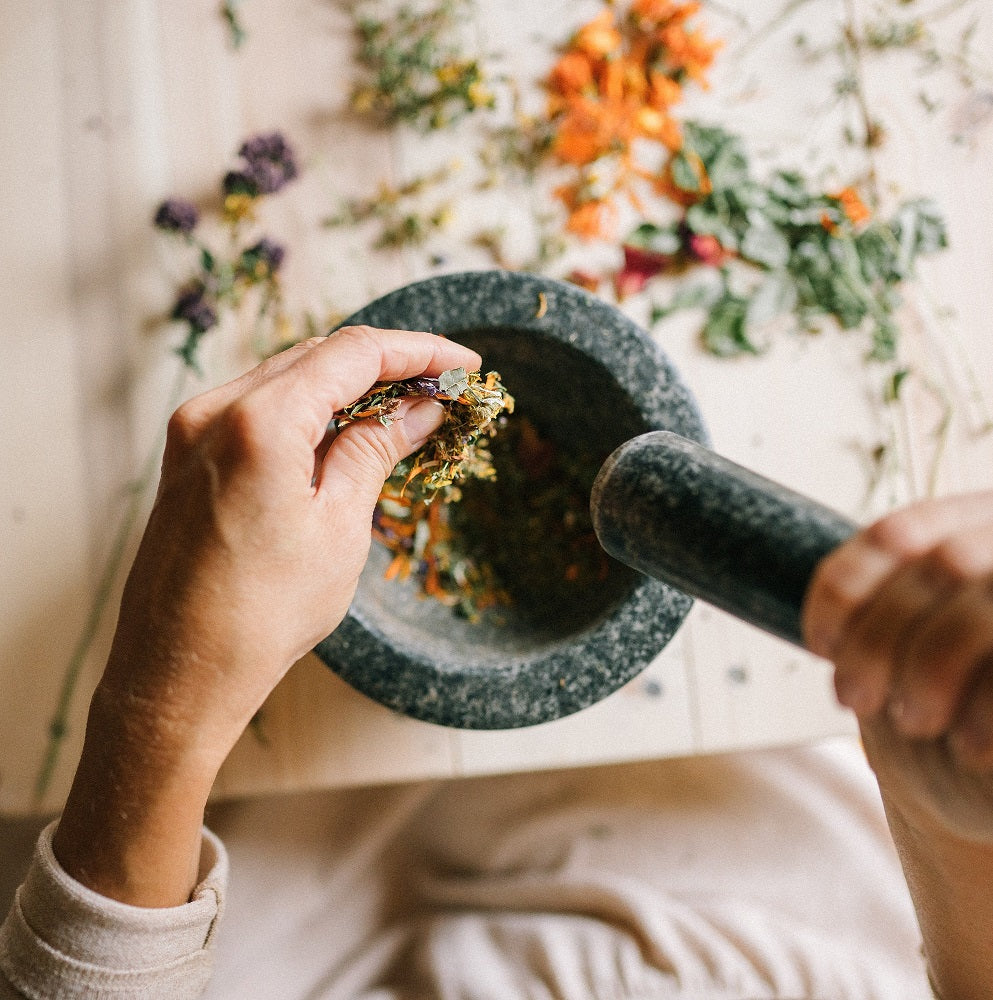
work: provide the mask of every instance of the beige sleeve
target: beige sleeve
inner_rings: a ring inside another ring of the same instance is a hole
[[[204,830],[201,872],[205,872],[188,905],[159,909],[139,908],[110,900],[81,885],[64,872],[52,853],[51,838],[56,822],[41,833],[29,871],[0,930],[0,1000],[45,1000],[55,996],[69,1000],[133,1000],[194,1000],[202,995],[210,978],[215,927],[220,917],[227,880],[227,855],[221,842],[208,831]]]

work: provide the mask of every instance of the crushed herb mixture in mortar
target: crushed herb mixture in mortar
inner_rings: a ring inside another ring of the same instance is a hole
[[[394,555],[386,571],[387,579],[415,579],[423,592],[471,621],[540,593],[549,598],[607,578],[609,563],[596,539],[588,509],[588,498],[599,463],[590,456],[567,454],[545,439],[526,416],[507,421],[515,403],[494,371],[484,376],[454,368],[435,379],[424,377],[377,385],[336,416],[339,429],[356,420],[375,418],[386,424],[395,419],[402,398],[427,395],[444,403],[447,415],[439,429],[417,453],[400,462],[384,486],[374,515],[373,534]]]

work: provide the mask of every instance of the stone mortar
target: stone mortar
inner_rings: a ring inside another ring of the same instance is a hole
[[[506,729],[537,724],[573,713],[604,698],[642,670],[662,650],[682,622],[692,602],[686,594],[614,562],[607,582],[587,587],[570,606],[546,606],[538,593],[528,607],[512,612],[505,625],[472,624],[456,617],[450,609],[419,595],[414,582],[386,581],[382,575],[391,555],[376,543],[347,618],[315,651],[326,664],[359,691],[394,710],[433,723],[467,729]],[[707,437],[695,402],[671,364],[646,333],[615,308],[573,285],[517,272],[487,271],[444,275],[406,286],[371,303],[341,324],[430,331],[473,347],[483,356],[483,371],[497,369],[517,402],[517,414],[529,417],[541,434],[560,446],[580,439],[603,458],[624,441],[650,430],[669,430],[701,442]]]

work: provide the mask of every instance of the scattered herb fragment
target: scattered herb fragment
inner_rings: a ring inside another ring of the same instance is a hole
[[[396,186],[381,182],[375,194],[367,198],[356,198],[347,200],[338,214],[325,218],[323,225],[329,228],[356,225],[373,219],[378,225],[378,232],[373,241],[374,249],[395,249],[407,246],[421,246],[434,234],[444,229],[451,222],[452,208],[446,199],[424,208],[423,202],[425,194],[449,179],[458,168],[458,164],[449,164],[429,174],[420,176]]]
[[[460,33],[471,7],[469,0],[442,0],[426,9],[407,4],[382,12],[382,4],[367,0],[354,7],[354,22],[358,45],[356,59],[364,74],[352,88],[351,105],[356,112],[369,116],[383,127],[405,122],[425,131],[442,129],[477,109],[494,107],[495,99],[479,59],[464,55]]]
[[[247,34],[241,22],[238,8],[240,7],[242,0],[224,0],[220,10],[221,16],[228,28],[230,40],[234,49],[238,50],[247,39]]]

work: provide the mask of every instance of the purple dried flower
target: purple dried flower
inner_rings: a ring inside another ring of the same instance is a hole
[[[242,252],[240,268],[251,277],[262,278],[275,273],[279,268],[285,256],[285,247],[264,236],[259,242]]]
[[[192,331],[202,333],[218,324],[218,318],[216,310],[206,298],[206,290],[202,283],[197,282],[188,287],[185,291],[181,293],[174,306],[171,316],[174,320],[182,321],[188,323]]]
[[[154,216],[154,224],[157,228],[167,231],[188,234],[192,232],[198,222],[199,216],[196,207],[189,202],[181,199],[167,199],[160,204]]]
[[[280,132],[258,134],[245,141],[239,149],[239,155],[245,160],[245,166],[240,170],[231,172],[225,177],[223,186],[226,194],[246,194],[253,197],[275,193],[298,175],[293,151]]]
[[[244,142],[239,150],[239,155],[250,163],[263,159],[293,164],[293,155],[292,150],[281,133],[276,131],[269,133],[261,133],[251,137]]]
[[[417,376],[404,381],[404,388],[412,394],[428,396],[432,397],[436,396],[439,390],[438,379],[425,376]]]

